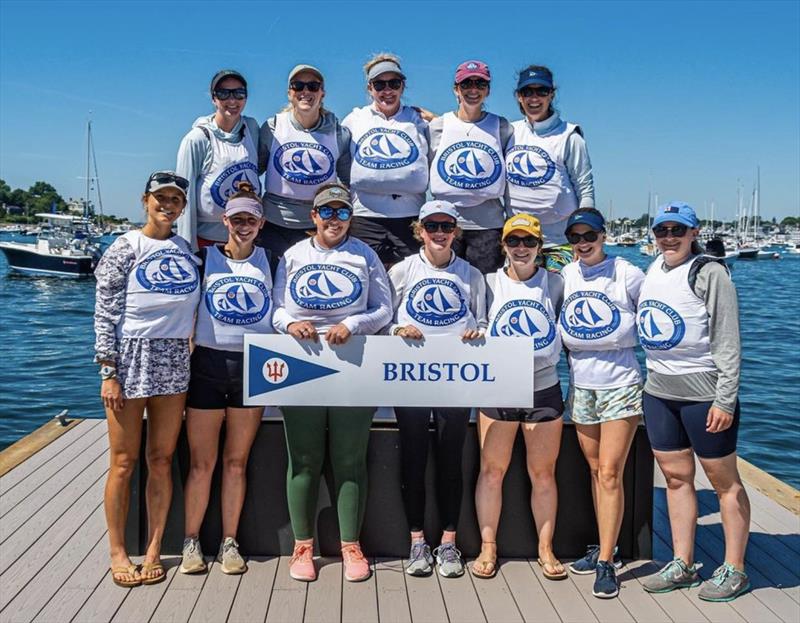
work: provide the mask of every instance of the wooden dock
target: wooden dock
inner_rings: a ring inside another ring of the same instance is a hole
[[[562,582],[547,581],[533,559],[504,559],[494,580],[477,580],[469,574],[457,579],[408,577],[403,571],[405,560],[373,559],[373,578],[357,585],[343,581],[341,563],[335,559],[321,559],[319,580],[305,585],[288,578],[286,557],[249,559],[249,572],[240,576],[225,576],[212,561],[208,575],[186,576],[177,573],[178,557],[166,557],[167,580],[159,585],[123,589],[114,585],[108,572],[107,540],[101,497],[109,461],[105,420],[84,420],[64,431],[39,433],[25,459],[24,444],[0,454],[0,589],[0,622],[34,621],[121,622],[201,621],[264,622],[449,621],[454,622],[597,621],[800,622],[800,520],[796,492],[785,486],[779,496],[770,493],[779,484],[759,470],[745,470],[752,507],[752,532],[746,560],[754,590],[732,602],[718,605],[699,601],[697,589],[653,596],[642,591],[641,580],[672,558],[663,480],[657,472],[654,508],[654,560],[628,562],[619,573],[621,587],[619,599],[601,600],[591,597],[592,576],[573,576]],[[707,579],[721,561],[722,531],[716,497],[700,469],[697,478],[700,511],[696,557],[705,564],[700,574]],[[4,464],[2,455],[14,457],[14,465]]]

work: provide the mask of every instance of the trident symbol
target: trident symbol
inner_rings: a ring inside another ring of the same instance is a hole
[[[274,362],[266,362],[267,373],[268,372],[267,376],[275,383],[279,382],[283,378],[285,366],[285,362],[272,361]]]

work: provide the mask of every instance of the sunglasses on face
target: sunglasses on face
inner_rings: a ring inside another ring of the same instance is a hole
[[[153,182],[160,184],[169,184],[174,183],[185,192],[188,190],[189,184],[188,180],[180,176],[167,172],[158,172],[152,174],[148,180],[147,185],[148,190]]]
[[[456,227],[456,223],[445,221],[428,221],[423,223],[423,227],[426,232],[430,234],[440,231],[446,234],[454,233]]]
[[[484,79],[467,79],[458,83],[458,87],[463,91],[464,90],[475,89],[484,90],[488,89],[490,83]]]
[[[394,79],[384,80],[375,80],[371,81],[371,85],[375,91],[380,92],[386,89],[387,87],[392,90],[398,90],[402,87],[404,82],[403,79],[395,78]]]
[[[540,242],[539,239],[532,235],[522,237],[514,235],[509,235],[504,239],[504,244],[509,247],[517,247],[521,244],[528,248],[534,248],[538,246]]]
[[[526,98],[535,95],[539,97],[547,97],[553,92],[552,88],[545,86],[526,86],[519,90],[520,95]]]
[[[595,231],[589,231],[582,234],[578,233],[571,232],[565,236],[569,243],[574,245],[579,243],[583,240],[590,243],[596,242],[599,238],[599,233]]]
[[[322,220],[329,220],[335,217],[337,220],[344,222],[348,221],[352,215],[352,209],[345,207],[334,208],[329,206],[323,206],[317,209],[317,213]]]
[[[306,89],[310,92],[315,93],[319,91],[322,86],[322,82],[318,81],[307,81],[295,80],[290,83],[290,87],[293,91],[297,92],[301,92]]]
[[[664,238],[670,236],[677,238],[682,238],[688,232],[688,225],[680,224],[670,227],[660,225],[653,227],[653,232],[656,238]]]
[[[245,87],[241,87],[232,89],[217,87],[213,93],[215,98],[221,101],[229,100],[232,97],[237,100],[243,100],[247,98],[247,90]]]

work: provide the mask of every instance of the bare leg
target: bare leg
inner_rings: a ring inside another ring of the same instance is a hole
[[[190,451],[190,470],[185,485],[184,495],[185,515],[185,537],[198,537],[208,503],[213,472],[217,459],[220,429],[224,418],[224,409],[212,410],[188,408],[186,412],[186,422],[187,434]]]
[[[653,451],[660,468],[665,476],[667,484],[667,494],[668,510],[671,526],[674,556],[681,558],[690,567],[693,563],[694,544],[697,519],[697,501],[694,483],[695,471],[694,452],[690,449],[674,451]]]
[[[590,479],[593,504],[596,516],[598,507],[598,486],[601,429],[599,424],[591,425],[575,424],[579,444],[589,467],[591,479]]]
[[[222,510],[223,538],[236,536],[241,512],[246,492],[246,468],[251,447],[260,426],[263,408],[227,408],[226,439],[223,456],[222,497]]]

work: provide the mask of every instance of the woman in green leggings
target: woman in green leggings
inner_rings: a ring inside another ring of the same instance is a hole
[[[275,304],[273,323],[278,332],[287,333],[299,340],[317,340],[322,336],[332,348],[344,343],[354,334],[375,334],[392,319],[391,298],[386,272],[376,253],[364,243],[348,235],[352,214],[349,190],[341,184],[327,184],[316,193],[311,214],[316,230],[313,236],[288,249],[278,265],[273,293]],[[314,521],[322,466],[327,448],[333,469],[345,578],[348,582],[366,580],[370,574],[369,565],[362,553],[358,540],[365,508],[367,481],[366,453],[374,408],[304,406],[282,408],[289,459],[287,478],[287,496],[295,543],[289,569],[292,579],[312,582],[316,577],[313,556]]]

